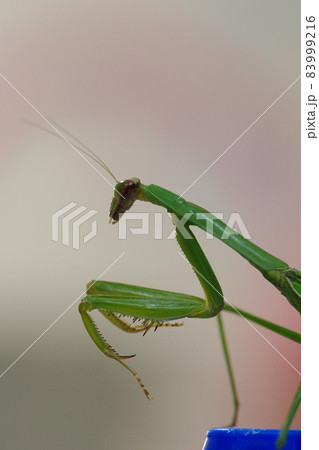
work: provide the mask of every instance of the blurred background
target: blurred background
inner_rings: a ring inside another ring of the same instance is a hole
[[[154,397],[148,402],[133,377],[119,364],[103,356],[93,344],[83,327],[77,306],[87,282],[100,276],[125,250],[126,254],[105,273],[104,279],[203,296],[198,281],[179,254],[175,240],[155,240],[153,235],[128,235],[127,240],[118,240],[118,225],[109,226],[107,214],[112,196],[112,187],[64,142],[27,124],[26,120],[45,127],[45,121],[0,77],[1,294],[1,374],[32,344],[37,341],[0,379],[2,449],[40,448],[53,449],[201,449],[207,429],[228,424],[232,415],[231,394],[215,320],[186,320],[182,328],[162,329],[145,337],[125,334],[106,321],[98,321],[105,337],[122,354],[137,354],[130,362]],[[41,1],[9,2],[2,0],[0,23],[1,73],[45,116],[57,121],[95,151],[120,179],[136,176],[145,184],[157,184],[178,193],[184,192],[299,76],[299,2],[295,1],[157,1]],[[226,222],[233,211],[240,214],[254,242],[295,267],[300,268],[300,115],[300,85],[298,81],[185,194],[185,198],[213,212],[223,213]],[[299,375],[243,319],[223,314],[241,403],[238,426],[243,427],[280,428],[299,382]],[[299,317],[282,295],[237,254],[215,239],[207,241],[203,232],[196,232],[220,281],[226,299],[237,306],[299,332]],[[51,240],[51,215],[72,201],[97,211],[98,235],[77,250]],[[263,329],[257,329],[300,371],[300,346]],[[160,207],[135,203],[133,212],[160,212]],[[75,304],[39,339],[41,335],[71,304]],[[166,217],[164,237],[172,230]],[[300,427],[299,413],[292,426]]]

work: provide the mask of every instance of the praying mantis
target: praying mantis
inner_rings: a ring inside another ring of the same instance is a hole
[[[123,366],[134,376],[147,398],[151,398],[149,393],[138,374],[124,362],[136,355],[121,355],[107,343],[95,324],[90,312],[97,310],[107,319],[121,330],[131,333],[146,332],[152,328],[182,325],[175,320],[186,318],[206,319],[216,316],[233,398],[234,410],[230,426],[236,425],[238,413],[238,397],[221,314],[223,310],[239,315],[296,342],[300,343],[300,334],[225,303],[222,289],[214,272],[190,227],[197,227],[219,239],[243,257],[286,297],[292,307],[301,313],[301,275],[299,270],[292,268],[286,263],[265,251],[232,229],[208,211],[193,203],[188,202],[176,194],[156,185],[143,185],[137,177],[119,181],[101,159],[75,137],[61,127],[59,127],[73,139],[72,146],[90,157],[111,175],[116,183],[109,213],[110,223],[116,224],[124,213],[132,207],[136,200],[148,202],[166,209],[171,216],[176,230],[176,239],[184,255],[194,272],[203,290],[204,298],[186,294],[100,280],[91,281],[87,286],[86,296],[79,303],[79,311],[85,327],[92,340],[103,354],[115,360]],[[281,432],[277,445],[279,449],[284,445],[288,429],[300,403],[301,397],[299,385]],[[58,136],[70,143],[58,130]]]

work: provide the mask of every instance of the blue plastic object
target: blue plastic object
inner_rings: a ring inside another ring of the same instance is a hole
[[[213,428],[208,431],[205,443],[202,450],[272,450],[276,450],[276,442],[280,434],[280,430],[268,429],[253,429],[231,428]],[[282,450],[300,450],[301,446],[301,430],[290,430],[288,434],[286,443]]]

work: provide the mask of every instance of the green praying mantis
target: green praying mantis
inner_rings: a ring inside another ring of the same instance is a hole
[[[300,334],[291,330],[246,312],[225,302],[221,287],[214,272],[190,227],[197,227],[219,239],[243,257],[283,294],[291,305],[300,313],[301,309],[301,275],[299,270],[292,268],[286,263],[265,251],[232,229],[205,209],[195,204],[188,202],[176,194],[156,185],[143,185],[137,177],[119,181],[101,159],[75,137],[59,126],[73,140],[72,147],[90,157],[111,175],[116,183],[109,213],[110,223],[116,224],[124,213],[131,208],[135,201],[139,200],[163,207],[171,215],[176,231],[176,239],[186,259],[192,267],[203,290],[204,298],[186,294],[106,281],[91,281],[87,287],[86,295],[80,303],[79,310],[86,330],[100,351],[105,355],[115,360],[123,366],[134,376],[148,399],[150,395],[138,374],[123,361],[136,355],[121,355],[107,343],[95,324],[90,312],[97,310],[107,319],[122,330],[131,333],[146,332],[150,329],[165,326],[179,326],[176,320],[186,318],[195,318],[202,319],[216,316],[233,398],[234,410],[230,426],[235,426],[237,419],[239,403],[230,357],[225,335],[221,311],[227,311],[243,317],[296,342],[300,343]],[[277,443],[278,449],[284,445],[289,427],[300,403],[301,395],[299,385]],[[53,127],[63,139],[70,143],[57,129]]]

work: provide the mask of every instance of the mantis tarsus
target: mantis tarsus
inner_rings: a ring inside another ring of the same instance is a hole
[[[117,223],[122,215],[138,200],[152,203],[166,209],[172,216],[173,223],[176,227],[176,238],[186,258],[193,269],[204,292],[204,298],[178,293],[125,284],[102,281],[93,281],[88,284],[86,296],[78,306],[84,324],[90,336],[99,349],[107,356],[114,359],[129,370],[139,383],[146,397],[150,400],[150,395],[137,373],[123,361],[136,355],[121,356],[106,342],[93,321],[90,312],[96,309],[107,319],[124,331],[132,333],[141,332],[146,333],[149,329],[164,326],[176,326],[181,324],[172,321],[184,318],[208,318],[217,316],[218,325],[233,396],[234,410],[231,426],[235,425],[238,413],[238,398],[220,311],[224,310],[240,315],[271,330],[297,342],[300,342],[300,334],[231,306],[225,303],[221,287],[214,272],[190,227],[196,226],[220,239],[243,257],[251,264],[286,297],[290,304],[300,313],[301,309],[301,276],[298,270],[292,268],[286,263],[263,250],[242,236],[206,210],[161,187],[154,185],[144,186],[136,177],[119,182],[105,164],[89,149],[77,139],[61,127],[60,128],[78,143],[71,142],[73,147],[92,158],[112,176],[116,182],[113,199],[110,208],[110,223]],[[278,443],[278,449],[284,444],[288,429],[300,402],[300,387],[299,387],[284,424]],[[59,131],[60,137],[64,137]]]

